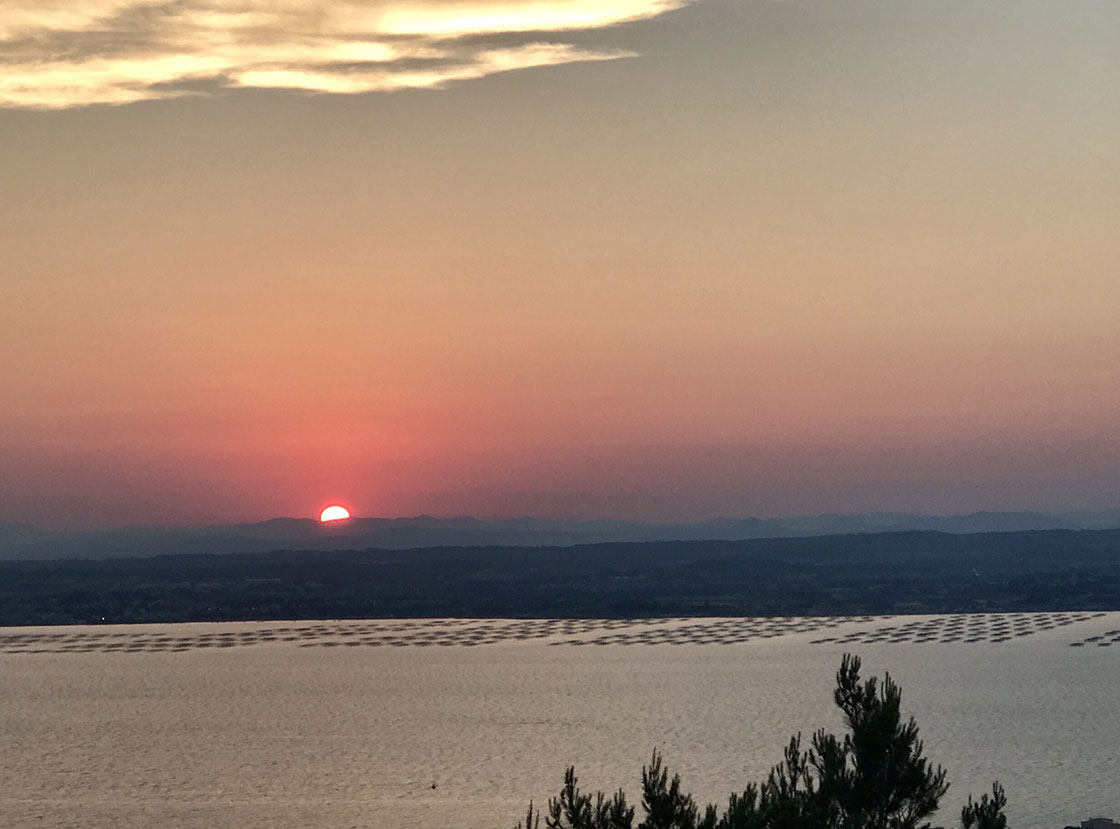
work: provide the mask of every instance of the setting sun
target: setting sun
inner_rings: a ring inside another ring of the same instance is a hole
[[[348,509],[339,505],[332,505],[323,509],[319,517],[320,522],[325,523],[346,520],[351,517]]]

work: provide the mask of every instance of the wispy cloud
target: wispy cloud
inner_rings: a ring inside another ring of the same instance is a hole
[[[178,96],[204,88],[231,87],[282,88],[331,93],[348,93],[431,87],[517,69],[633,56],[629,51],[584,49],[564,40],[563,33],[587,31],[654,17],[685,5],[692,0],[477,0],[281,0],[5,0],[0,5],[0,106],[49,109],[99,104],[116,104]]]

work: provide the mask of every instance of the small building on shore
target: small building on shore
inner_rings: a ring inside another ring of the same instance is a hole
[[[1081,822],[1081,829],[1120,829],[1120,824],[1112,820],[1104,818],[1095,818]]]

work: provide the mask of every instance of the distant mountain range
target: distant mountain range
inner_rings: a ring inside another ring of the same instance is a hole
[[[1051,514],[1035,512],[978,512],[954,517],[901,513],[833,514],[781,519],[717,519],[692,523],[664,524],[622,521],[559,521],[528,518],[485,520],[466,517],[444,519],[422,516],[407,518],[355,518],[345,522],[324,524],[312,519],[279,518],[257,523],[188,527],[135,527],[79,532],[56,532],[24,524],[0,523],[0,560],[96,559],[191,554],[259,553],[280,550],[358,550],[372,548],[392,550],[433,547],[560,546],[614,542],[740,540],[909,531],[936,531],[955,534],[1061,529],[1088,530],[1120,528],[1119,511]]]

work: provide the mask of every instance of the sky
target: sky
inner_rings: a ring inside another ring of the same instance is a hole
[[[0,8],[0,519],[57,527],[222,523],[314,514],[335,500],[366,516],[412,515],[676,520],[837,512],[1116,509],[1120,487],[1120,7],[1110,0],[539,0],[7,0]]]

